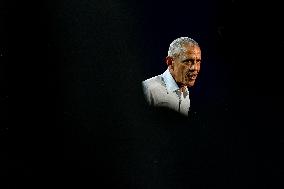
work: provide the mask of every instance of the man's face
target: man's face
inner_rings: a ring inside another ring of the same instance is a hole
[[[201,58],[201,51],[199,47],[195,45],[184,45],[183,48],[184,46],[185,51],[180,53],[177,57],[173,57],[172,62],[172,66],[170,66],[170,71],[179,87],[183,87],[185,86],[192,87],[194,84],[198,74],[200,70]]]

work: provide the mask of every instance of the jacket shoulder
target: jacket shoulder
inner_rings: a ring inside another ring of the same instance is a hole
[[[143,81],[142,82],[143,87],[147,88],[148,90],[152,90],[165,86],[165,85],[161,76],[162,75],[157,75],[159,76],[155,76],[151,78],[147,79]]]

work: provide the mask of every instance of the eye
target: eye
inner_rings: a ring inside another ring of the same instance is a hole
[[[192,60],[188,59],[187,59],[182,62],[186,64],[192,63]]]
[[[181,62],[188,65],[196,64],[200,64],[201,62],[201,60],[190,59],[186,59]]]

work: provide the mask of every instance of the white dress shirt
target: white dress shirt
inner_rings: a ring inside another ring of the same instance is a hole
[[[167,107],[171,109],[181,113],[184,115],[188,116],[188,113],[190,105],[189,92],[187,86],[185,91],[183,92],[180,90],[177,84],[168,69],[162,74],[154,77],[153,77],[142,82],[143,90],[146,99],[149,104],[150,105],[158,107]]]

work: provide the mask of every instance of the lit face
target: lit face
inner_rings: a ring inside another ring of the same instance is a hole
[[[185,50],[185,51],[180,53],[178,56],[174,57],[167,57],[167,63],[169,66],[170,71],[175,80],[179,87],[183,87],[185,86],[192,87],[194,84],[198,74],[200,70],[201,58],[201,51],[199,47],[195,45],[189,44],[183,46]]]

